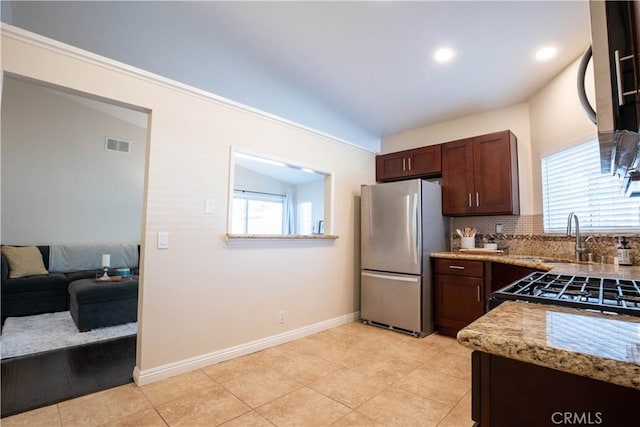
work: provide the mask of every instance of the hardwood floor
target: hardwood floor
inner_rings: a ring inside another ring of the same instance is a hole
[[[136,335],[33,355],[9,359],[1,363],[1,418],[98,391],[126,384],[132,382],[132,375],[135,364]]]

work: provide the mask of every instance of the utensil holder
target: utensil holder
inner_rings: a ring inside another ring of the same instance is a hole
[[[475,237],[461,237],[461,248],[466,249],[475,248]]]

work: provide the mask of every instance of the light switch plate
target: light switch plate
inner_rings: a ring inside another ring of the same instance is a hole
[[[205,198],[205,214],[214,214],[215,212],[215,203],[213,198]]]
[[[158,240],[157,245],[158,249],[168,249],[169,247],[169,233],[167,232],[158,232]]]

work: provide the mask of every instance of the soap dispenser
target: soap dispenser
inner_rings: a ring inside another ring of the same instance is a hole
[[[628,245],[628,243],[625,237],[621,236],[619,239],[619,243],[617,249],[618,262],[620,266],[621,265],[629,266],[633,265],[633,258],[631,249]]]

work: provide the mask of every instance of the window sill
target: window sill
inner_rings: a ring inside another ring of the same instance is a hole
[[[304,240],[335,240],[340,237],[337,235],[278,235],[256,234],[232,234],[228,233],[226,236],[226,241],[237,241],[244,240],[242,241],[253,240],[297,240],[295,241]]]

